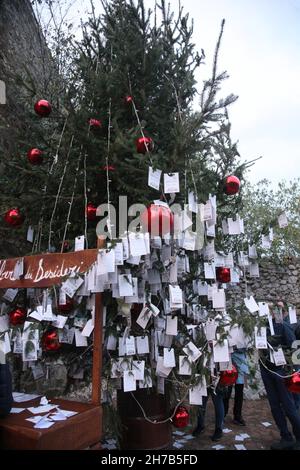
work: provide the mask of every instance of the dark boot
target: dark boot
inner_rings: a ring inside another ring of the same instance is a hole
[[[214,441],[218,441],[223,437],[223,433],[222,429],[218,428],[216,428],[214,433],[211,437],[211,440]]]

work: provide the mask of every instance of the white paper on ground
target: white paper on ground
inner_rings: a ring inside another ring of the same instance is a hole
[[[13,398],[14,402],[19,403],[29,401],[37,398],[41,396],[42,395],[34,394],[28,394],[21,392],[13,392]]]
[[[17,408],[13,407],[12,409],[11,407],[10,413],[17,414],[18,414],[25,410],[25,408]]]

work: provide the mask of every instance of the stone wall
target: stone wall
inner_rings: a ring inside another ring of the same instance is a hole
[[[300,316],[300,259],[290,259],[281,264],[268,260],[259,260],[260,270],[260,277],[256,278],[251,278],[247,276],[247,290],[249,294],[253,294],[256,301],[282,301],[295,306]],[[241,300],[245,297],[245,283],[243,280],[239,285],[235,285],[228,290],[228,296],[233,304],[240,304]]]

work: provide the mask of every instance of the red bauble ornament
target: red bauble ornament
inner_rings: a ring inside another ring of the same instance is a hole
[[[103,167],[103,170],[106,171],[115,171],[115,166],[111,165],[107,165]]]
[[[27,155],[29,162],[34,165],[38,165],[42,163],[43,162],[43,158],[42,156],[43,152],[40,150],[36,148],[31,148],[33,149],[28,150]]]
[[[42,100],[37,101],[34,106],[34,109],[37,114],[41,117],[45,117],[49,116],[52,110],[51,104],[46,100],[42,99]]]
[[[89,119],[89,125],[92,130],[97,130],[101,128],[102,126],[102,124],[100,120],[94,118],[90,118],[92,119]]]
[[[21,325],[25,322],[26,316],[26,310],[23,308],[17,307],[19,308],[16,308],[9,313],[9,320],[11,325],[14,326]]]
[[[68,313],[72,310],[74,306],[74,302],[72,298],[66,297],[66,303],[64,304],[59,304],[57,305],[57,309],[62,313]]]
[[[156,236],[161,236],[168,233],[172,233],[174,226],[174,216],[172,212],[168,207],[157,205],[151,204],[146,211],[143,212],[141,216],[141,222],[144,230],[149,232],[151,237],[152,238]]]
[[[133,99],[134,98],[130,95],[126,95],[125,98],[125,103],[129,104],[132,103]]]
[[[152,151],[154,146],[153,141],[150,137],[141,137],[136,140],[136,149],[138,153],[140,153],[144,154],[148,151]]]
[[[94,204],[90,203],[88,203],[86,208],[86,212],[87,218],[89,221],[94,221],[96,218],[96,212],[97,208]]]
[[[63,246],[63,252],[67,252],[70,248],[70,243],[68,241],[64,241]]]
[[[295,372],[291,377],[285,379],[285,383],[288,390],[293,393],[300,393],[300,374],[299,372]]]
[[[23,224],[24,218],[18,208],[14,208],[10,209],[5,213],[4,218],[5,222],[11,226],[16,227],[17,227]]]
[[[220,377],[219,384],[225,386],[230,386],[235,384],[238,377],[238,372],[235,366],[233,365],[231,370],[227,370],[223,371],[220,372]]]
[[[184,407],[183,406],[179,406],[177,409],[175,414],[173,418],[172,419],[173,425],[178,428],[183,428],[187,426],[189,422],[189,414],[188,410]]]
[[[42,339],[42,346],[45,351],[56,351],[61,348],[61,344],[59,343],[59,339],[57,330],[52,330],[44,333]]]
[[[229,268],[223,267],[217,267],[216,270],[216,278],[218,282],[223,283],[227,283],[231,281],[231,273]]]
[[[224,190],[227,195],[233,195],[237,193],[238,193],[240,186],[240,181],[236,176],[232,175],[231,175],[227,177],[225,181],[225,185]]]

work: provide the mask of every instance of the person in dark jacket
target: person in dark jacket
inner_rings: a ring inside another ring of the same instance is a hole
[[[9,414],[12,407],[13,400],[12,391],[12,379],[9,367],[9,365],[5,363],[5,355],[0,351],[0,419],[6,416]]]
[[[295,404],[292,393],[288,391],[284,381],[284,377],[289,375],[284,366],[274,364],[264,352],[268,350],[260,350],[261,354],[260,361],[260,366],[261,374],[274,420],[280,432],[281,440],[271,445],[271,450],[277,450],[300,449],[300,417]],[[295,339],[295,335],[293,330],[287,322],[275,322],[273,317],[272,321],[275,334],[271,335],[269,327],[267,330],[268,343],[274,348],[282,347],[283,350],[291,347],[292,344]],[[286,417],[290,421],[295,440],[288,428]]]

